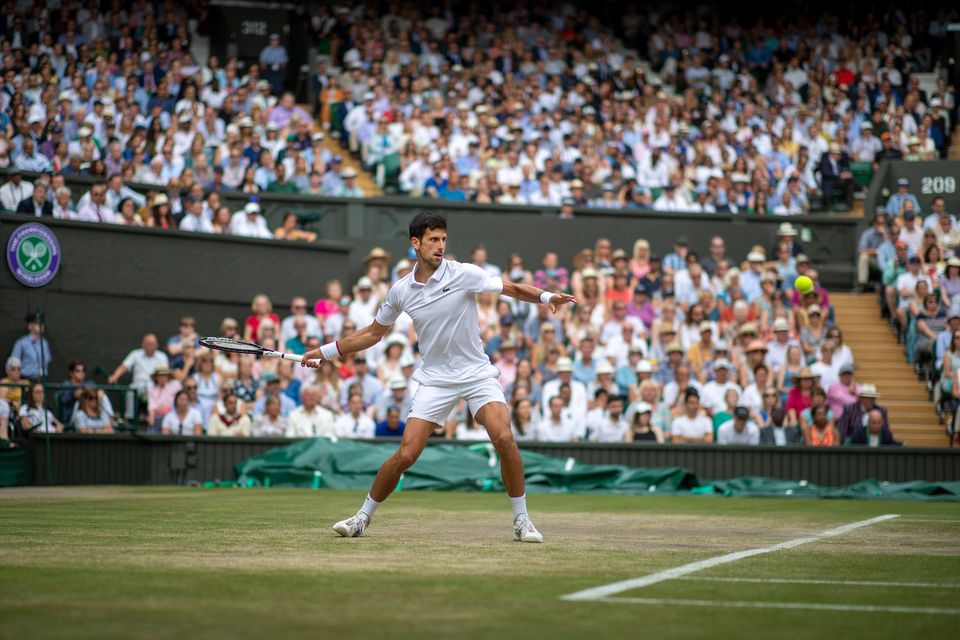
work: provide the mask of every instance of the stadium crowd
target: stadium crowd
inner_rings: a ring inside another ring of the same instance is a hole
[[[645,239],[637,239],[629,254],[602,237],[562,266],[556,253],[545,254],[540,265],[527,265],[515,254],[502,267],[489,263],[483,245],[464,258],[502,278],[575,294],[578,304],[552,317],[547,308],[487,294],[478,295],[480,329],[486,352],[499,370],[517,438],[547,441],[651,442],[838,446],[844,444],[897,445],[874,385],[859,382],[853,355],[833,317],[828,292],[820,285],[791,223],[782,223],[774,248],[753,247],[745,257],[729,257],[723,237],[716,236],[700,253],[681,235],[666,255],[655,254]],[[373,437],[400,435],[417,383],[412,377],[419,361],[411,320],[402,314],[387,338],[366,352],[343,358],[316,371],[276,359],[211,352],[199,346],[194,318],[184,317],[172,336],[147,334],[107,378],[109,383],[128,381],[146,401],[143,417],[150,431],[175,434]],[[301,353],[370,324],[390,283],[411,271],[410,256],[396,260],[380,248],[366,256],[366,272],[352,287],[331,280],[322,299],[294,298],[282,319],[265,294],[253,299],[250,314],[241,320],[229,318],[204,332],[255,341],[264,346]],[[85,380],[84,363],[70,363],[70,378],[58,402],[60,415],[45,414],[42,385],[29,386],[19,397],[6,396],[21,430],[76,428],[93,432],[110,427],[112,411],[109,401]],[[39,321],[31,316],[27,334],[15,345],[3,382],[15,383],[38,373],[42,365]],[[437,433],[438,437],[481,440],[487,436],[461,405]],[[810,276],[818,284],[805,295],[792,289],[797,274]],[[960,322],[960,313],[951,313],[949,323]]]
[[[390,178],[406,193],[456,200],[535,205],[799,214],[839,197],[847,208],[860,185],[856,174],[887,158],[925,159],[945,155],[956,108],[954,89],[942,80],[930,94],[920,88],[915,72],[929,70],[945,34],[946,9],[907,14],[896,9],[844,20],[829,11],[768,25],[762,18],[717,17],[702,9],[646,12],[630,7],[607,27],[588,10],[574,5],[521,7],[507,11],[457,3],[308,5],[306,21],[322,56],[311,76],[315,101],[303,109],[284,83],[288,54],[278,33],[266,38],[259,61],[197,59],[190,46],[196,32],[209,30],[205,4],[13,2],[0,23],[0,166],[11,172],[0,196],[2,209],[80,220],[259,236],[270,234],[254,194],[271,192],[360,197],[355,171],[325,145],[325,136],[335,137],[385,183]],[[219,199],[224,190],[250,193],[252,202],[232,213]],[[71,193],[61,178],[78,175],[100,179],[88,192]],[[42,171],[39,190],[18,175],[22,171]],[[288,219],[277,235],[299,237],[295,219]]]

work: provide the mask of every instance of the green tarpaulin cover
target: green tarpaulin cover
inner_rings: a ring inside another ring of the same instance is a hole
[[[751,477],[701,483],[693,472],[680,468],[635,468],[619,465],[584,465],[571,458],[558,458],[522,450],[528,492],[592,492],[633,494],[652,493],[681,493],[738,496],[781,496],[843,498],[884,498],[938,500],[960,500],[960,483],[929,483],[925,482],[891,483],[868,480],[846,487],[820,487],[804,482]],[[396,443],[377,444],[344,440],[312,439],[277,448],[237,464],[236,471],[240,486],[305,487],[322,487],[367,490],[382,462],[396,450]],[[428,446],[415,465],[404,474],[399,490],[502,491],[498,457],[490,444],[478,444],[473,446],[447,445]]]

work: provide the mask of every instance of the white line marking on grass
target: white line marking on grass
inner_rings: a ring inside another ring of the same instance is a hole
[[[953,615],[960,615],[960,609],[954,608],[920,607],[898,606],[806,603],[749,601],[735,601],[657,598],[609,597],[599,600],[602,602],[653,605],[667,605],[728,608],[760,608],[827,611],[876,613],[899,613]]]
[[[649,586],[660,582],[674,579],[720,565],[755,556],[795,547],[839,535],[864,527],[898,518],[899,514],[887,514],[823,531],[815,535],[786,541],[766,547],[746,550],[718,556],[676,567],[645,576],[591,588],[562,596],[561,599],[571,601],[586,601],[604,598],[626,591]]]
[[[811,579],[748,578],[732,577],[715,577],[690,576],[677,578],[678,580],[738,583],[789,584],[833,585],[850,586],[871,586],[894,587],[960,589],[960,583],[899,582],[879,581],[829,580]]]

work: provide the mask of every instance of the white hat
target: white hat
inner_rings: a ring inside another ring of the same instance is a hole
[[[65,90],[66,91],[61,91],[58,96],[58,101],[72,101],[72,96],[70,92]]]
[[[797,236],[798,232],[796,228],[789,222],[783,222],[778,227],[777,235],[782,236]]]
[[[274,122],[269,122],[266,126],[266,130],[269,131],[277,131],[279,130],[279,126]]]
[[[562,357],[557,360],[556,370],[558,373],[565,372],[573,372],[573,364],[572,360],[568,357]]]
[[[857,394],[859,397],[863,397],[878,398],[879,394],[875,385],[871,384],[861,384]]]
[[[595,371],[596,375],[607,374],[613,374],[614,370],[611,364],[607,360],[603,359],[598,362],[596,366]]]
[[[28,120],[28,124],[42,123],[44,122],[44,118],[38,114],[35,114],[30,116]]]
[[[251,117],[247,116],[243,116],[239,121],[239,127],[243,128],[244,127],[253,127],[254,123]]]
[[[178,121],[180,124],[184,124],[189,123],[192,121],[193,117],[188,113],[184,112],[179,118]]]
[[[728,370],[732,368],[730,361],[725,358],[718,358],[714,363],[714,370],[721,369],[726,369]]]
[[[341,172],[341,177],[345,179],[356,178],[358,173],[351,167],[345,167]]]
[[[708,331],[712,332],[713,328],[712,322],[708,320],[704,320],[699,323],[698,328],[699,332],[702,333]]]
[[[399,364],[400,368],[405,368],[411,366],[415,366],[416,363],[412,356],[406,354],[401,357]]]
[[[391,390],[398,389],[405,389],[407,386],[407,380],[402,376],[395,376],[390,379],[389,383],[389,387]]]
[[[258,213],[262,210],[257,202],[249,202],[244,206],[244,210],[247,214]]]
[[[93,131],[92,128],[87,125],[84,125],[79,128],[78,133],[79,137],[86,137],[91,135]]]
[[[404,258],[397,262],[396,267],[397,271],[399,271],[412,268],[412,263],[408,260]]]
[[[239,134],[240,130],[238,126],[234,123],[232,123],[226,126],[226,133],[229,134]]]
[[[640,401],[642,402],[637,403],[635,407],[635,414],[652,413],[652,405],[646,402]]]
[[[751,251],[747,256],[747,260],[750,262],[764,262],[766,258],[765,258],[764,254],[756,251]]]
[[[372,281],[368,276],[363,276],[358,280],[357,285],[357,289],[372,289]]]
[[[363,99],[365,101],[370,100],[374,100],[376,97],[375,93],[371,91],[368,91],[364,94]]]
[[[782,331],[789,331],[790,327],[788,322],[785,318],[779,317],[775,319],[773,325],[773,329],[775,332]]]
[[[311,136],[312,141],[320,141],[324,139],[325,137],[324,133],[318,131]]]
[[[635,373],[653,373],[652,363],[648,360],[645,359],[638,362],[635,368]]]
[[[402,334],[396,333],[392,333],[388,338],[385,343],[385,347],[388,348],[394,345],[400,345],[405,346],[407,345],[407,341]]]
[[[165,194],[159,194],[155,196],[152,202],[152,206],[159,206],[164,204],[168,204],[169,202],[168,196]]]

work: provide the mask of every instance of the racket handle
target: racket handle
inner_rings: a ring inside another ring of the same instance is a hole
[[[303,361],[303,356],[295,354],[290,353],[278,352],[273,352],[270,354],[282,359],[288,360],[299,363]],[[309,362],[315,363],[319,366],[324,361],[320,360],[313,360]]]

